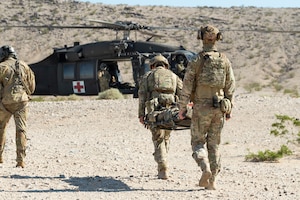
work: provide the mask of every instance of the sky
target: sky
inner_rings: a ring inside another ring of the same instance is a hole
[[[205,0],[207,1],[201,0],[147,0],[79,0],[82,1],[94,3],[111,4],[111,5],[122,4],[127,4],[132,6],[139,5],[144,6],[155,5],[183,7],[196,7],[200,6],[217,7],[223,7],[242,6],[246,7],[250,6],[261,7],[267,7],[274,8],[287,7],[300,8],[300,0]]]

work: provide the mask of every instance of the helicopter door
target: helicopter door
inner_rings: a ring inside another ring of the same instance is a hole
[[[98,85],[96,77],[96,61],[82,61],[84,62],[70,63],[64,63],[59,65],[58,75],[59,77],[58,82],[59,94],[66,95],[73,94],[90,95],[94,95],[99,93]]]

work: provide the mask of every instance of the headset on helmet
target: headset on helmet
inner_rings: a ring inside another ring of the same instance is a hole
[[[197,37],[198,40],[203,40],[203,36],[205,32],[215,32],[217,35],[217,41],[222,40],[223,38],[222,33],[215,27],[211,25],[207,25],[203,27],[202,27],[198,30]]]
[[[151,59],[149,64],[151,65],[149,66],[153,66],[156,67],[156,64],[161,63],[167,67],[169,67],[169,63],[168,61],[163,55],[159,54],[160,55],[157,55]]]
[[[17,57],[17,55],[13,47],[6,45],[5,45],[1,47],[0,50],[0,60],[1,62],[5,60],[10,56],[11,56],[16,59]]]

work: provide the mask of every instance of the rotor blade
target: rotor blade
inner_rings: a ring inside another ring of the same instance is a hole
[[[287,31],[283,30],[268,30],[258,29],[254,29],[250,30],[252,29],[247,30],[241,29],[228,29],[230,30],[225,30],[223,31],[241,32],[256,32],[271,33],[300,33],[300,29],[299,31],[297,30],[285,30]]]
[[[138,30],[139,32],[143,34],[148,35],[155,37],[160,37],[158,38],[165,37],[164,35],[155,34],[150,32]]]
[[[109,28],[122,30],[127,29],[127,26],[123,24],[119,23],[112,23],[99,20],[88,19],[90,20],[88,21],[100,23],[108,27]]]
[[[63,26],[47,25],[7,25],[3,26],[0,26],[0,28],[47,28],[51,30],[52,29],[107,29],[107,27],[97,26],[87,26],[83,25],[73,26],[67,26],[61,25]]]

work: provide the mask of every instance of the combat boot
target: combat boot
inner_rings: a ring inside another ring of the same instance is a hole
[[[210,165],[208,159],[205,159],[201,160],[200,164],[202,172],[202,175],[199,181],[199,186],[202,187],[208,187],[209,185],[209,180],[212,176],[212,173],[210,169]]]
[[[4,157],[0,156],[0,163],[3,163],[3,158]]]
[[[166,179],[168,179],[168,176],[167,169],[163,169],[159,171],[158,174],[158,179],[168,180]]]
[[[205,187],[205,189],[210,190],[216,190],[215,183],[214,181],[209,181],[209,183],[207,187]]]
[[[16,168],[17,167],[18,169],[19,167],[24,168],[25,167],[25,163],[23,161],[17,162]]]
[[[168,178],[168,171],[167,167],[165,163],[159,163],[158,166],[158,179],[160,179],[167,180]]]

